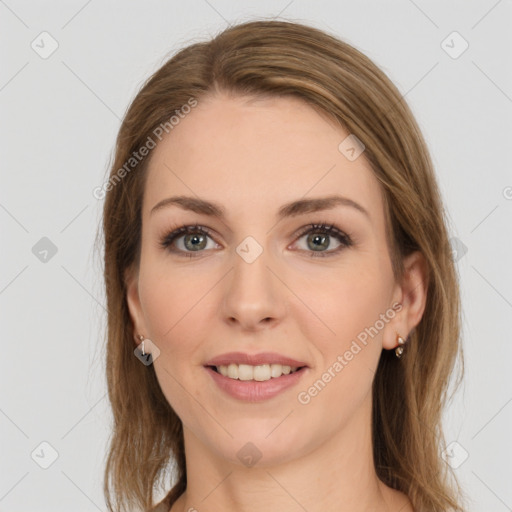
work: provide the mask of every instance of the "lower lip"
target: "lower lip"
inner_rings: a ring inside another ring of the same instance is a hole
[[[307,369],[306,366],[293,373],[276,378],[272,378],[267,381],[243,381],[236,379],[225,377],[210,367],[204,367],[211,376],[216,384],[225,392],[234,398],[250,402],[259,402],[269,399],[290,388],[297,384]]]

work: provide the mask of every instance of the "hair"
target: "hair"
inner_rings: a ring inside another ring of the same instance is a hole
[[[108,312],[106,331],[106,373],[109,398],[113,413],[113,426],[104,474],[104,491],[109,511],[134,510],[134,505],[146,511],[154,507],[153,493],[167,470],[171,470],[175,480],[164,501],[170,507],[187,487],[182,423],[166,399],[158,383],[153,365],[145,367],[134,355],[134,330],[126,300],[126,274],[137,270],[140,260],[141,208],[150,154],[133,165],[132,156],[152,138],[158,126],[169,128],[169,119],[186,105],[221,92],[238,96],[298,97],[363,142],[365,149],[363,155],[379,182],[384,201],[388,245],[395,278],[399,283],[404,276],[403,257],[420,250],[428,265],[426,306],[421,321],[410,334],[403,357],[399,361],[392,351],[382,350],[373,384],[372,427],[373,458],[377,475],[383,483],[408,495],[416,511],[462,511],[462,491],[450,467],[443,461],[442,413],[448,399],[450,379],[456,367],[460,369],[456,387],[460,384],[463,371],[459,285],[447,230],[448,217],[444,209],[427,146],[409,107],[395,85],[370,59],[353,46],[319,29],[291,21],[259,20],[232,25],[208,41],[195,42],[177,52],[146,80],[127,110],[118,133],[103,210],[104,274]],[[125,170],[127,161],[134,169]]]

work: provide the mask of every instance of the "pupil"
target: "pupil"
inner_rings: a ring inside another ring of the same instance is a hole
[[[185,239],[185,244],[189,249],[192,248],[192,250],[196,250],[202,248],[204,248],[205,243],[204,245],[205,238],[201,235],[188,235]],[[187,242],[191,242],[192,243],[191,247],[187,246]],[[203,240],[200,239],[202,238]]]
[[[313,243],[313,249],[316,250],[319,248],[327,248],[329,244],[328,244],[326,235],[313,235],[310,239]]]

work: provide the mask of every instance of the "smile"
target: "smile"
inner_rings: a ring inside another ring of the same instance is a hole
[[[300,368],[287,365],[275,364],[264,364],[260,365],[236,364],[233,363],[228,365],[224,365],[214,366],[215,370],[223,376],[232,379],[244,381],[253,381],[263,382],[296,372]]]
[[[220,391],[232,398],[245,402],[261,402],[272,398],[296,386],[302,378],[304,374],[310,370],[308,367],[295,367],[293,373],[290,366],[277,365],[259,365],[255,366],[230,364],[229,366],[221,365],[222,371],[235,372],[241,370],[242,376],[247,380],[240,380],[240,375],[237,377],[224,376],[215,366],[206,366],[204,367]],[[279,372],[279,376],[272,377],[272,370],[275,376]]]

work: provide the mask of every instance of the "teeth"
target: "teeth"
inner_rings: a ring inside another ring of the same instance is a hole
[[[227,376],[230,378],[234,379],[238,379],[238,365],[234,364],[230,364],[227,368]]]
[[[245,381],[249,380],[253,380],[253,367],[249,365],[246,365],[242,364],[238,366],[238,379],[241,380]]]
[[[244,381],[254,380],[257,381],[265,381],[295,372],[299,367],[291,367],[287,365],[275,364],[267,364],[252,366],[253,365],[242,364],[238,365],[233,363],[228,365],[221,365],[216,367],[217,371],[223,376]]]

